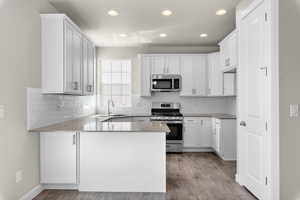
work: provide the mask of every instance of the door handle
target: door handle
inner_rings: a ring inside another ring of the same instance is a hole
[[[242,126],[246,127],[247,126],[245,121],[241,121],[240,124],[240,126]]]

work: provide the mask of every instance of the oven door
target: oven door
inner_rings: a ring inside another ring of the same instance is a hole
[[[172,121],[166,122],[167,125],[170,130],[170,132],[168,133],[166,138],[168,143],[182,143],[183,139],[183,126],[182,121]]]
[[[173,80],[171,79],[152,79],[152,91],[171,91],[173,88]]]

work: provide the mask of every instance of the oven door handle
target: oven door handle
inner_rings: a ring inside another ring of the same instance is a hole
[[[166,124],[183,124],[183,121],[160,121],[158,119],[157,122],[163,123]],[[156,121],[156,120],[153,120],[155,121]]]

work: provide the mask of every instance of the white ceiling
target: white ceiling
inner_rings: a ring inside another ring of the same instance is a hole
[[[60,12],[65,13],[80,26],[89,37],[99,46],[135,46],[144,44],[163,45],[215,45],[230,32],[235,28],[235,8],[240,0],[55,0],[49,0],[52,5]],[[120,15],[115,17],[107,16],[107,10],[114,9],[118,11]],[[168,17],[163,16],[160,14],[163,9],[169,9],[173,11],[173,15]],[[215,12],[219,9],[227,9],[227,14],[223,16],[216,16]],[[159,33],[165,33],[169,36],[165,38],[159,37]],[[199,35],[202,33],[207,33],[208,37],[202,39]],[[118,36],[123,32],[129,36],[125,38]]]

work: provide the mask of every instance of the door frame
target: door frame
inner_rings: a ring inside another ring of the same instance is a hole
[[[267,16],[268,23],[267,24],[267,33],[268,42],[267,40],[268,72],[269,75],[268,80],[268,91],[267,98],[270,103],[267,109],[267,119],[269,127],[268,134],[268,148],[269,156],[267,169],[268,169],[269,184],[266,190],[266,200],[280,200],[280,164],[279,160],[280,156],[279,147],[279,5],[279,0],[254,0],[247,5],[239,5],[237,10],[236,19],[237,29],[239,34],[239,27],[241,20],[261,4],[265,4],[265,9]],[[236,180],[239,184],[243,185],[243,182],[239,176],[240,167],[239,160],[239,150],[240,142],[238,138],[238,143],[237,147],[238,151],[237,161],[238,161],[237,169]],[[237,105],[239,105],[239,98],[237,98]],[[238,122],[237,127],[239,133],[239,124]],[[240,112],[237,110],[238,114]]]

